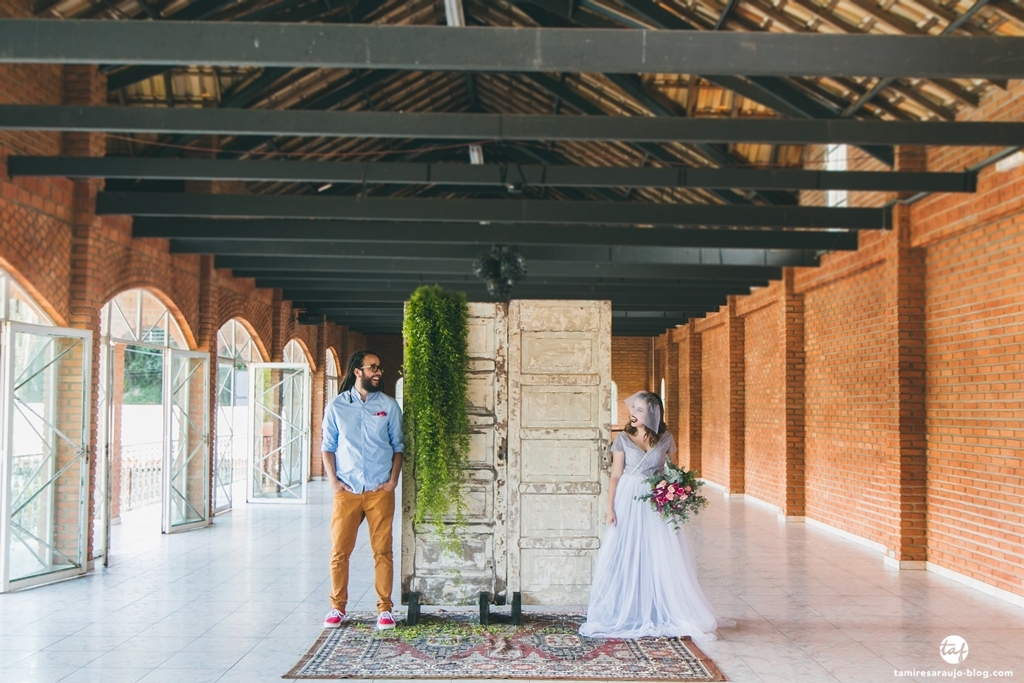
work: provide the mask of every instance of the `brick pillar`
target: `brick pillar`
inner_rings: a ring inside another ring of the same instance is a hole
[[[730,494],[744,493],[745,487],[744,475],[745,461],[745,331],[744,320],[737,315],[737,296],[729,296],[727,307],[727,322],[729,341],[729,457],[727,489]]]
[[[97,456],[103,456],[97,449],[99,388],[100,310],[103,306],[101,274],[104,256],[100,247],[101,219],[95,215],[96,194],[102,189],[103,180],[77,180],[73,187],[71,274],[69,297],[69,322],[72,327],[93,331],[92,375],[89,418],[90,429],[88,488],[93,493],[97,488],[96,474]],[[106,80],[95,65],[66,65],[64,69],[64,103],[70,105],[103,106],[106,99]],[[63,154],[74,156],[104,156],[106,141],[103,133],[65,133],[62,137]],[[87,548],[89,562],[94,558],[92,552],[97,496],[91,494],[92,502],[89,508]]]
[[[208,368],[208,405],[207,409],[208,431],[207,443],[209,468],[207,473],[209,481],[208,516],[211,520],[214,513],[216,494],[217,449],[218,383],[217,339],[219,312],[219,290],[217,286],[217,276],[212,255],[201,255],[200,260],[199,297],[199,323],[197,333],[197,350],[210,353]]]
[[[782,516],[788,521],[803,521],[805,513],[805,457],[804,442],[805,406],[804,307],[803,296],[794,291],[794,268],[784,268],[782,331],[785,380],[784,394],[786,431],[783,482],[784,488]]]
[[[701,337],[695,327],[695,321],[691,320],[687,326],[676,328],[672,334],[677,350],[677,372],[678,402],[676,435],[678,443],[680,464],[688,469],[696,469],[700,474],[701,464],[701,433],[702,411],[701,382],[702,376]]]
[[[322,423],[326,397],[326,358],[328,343],[327,322],[322,322],[318,328],[318,339],[319,357],[316,369],[312,374],[311,408],[310,457],[310,478],[320,480],[324,475],[320,454]]]
[[[679,345],[674,339],[673,334],[674,330],[668,330],[657,338],[655,346],[656,366],[655,383],[652,390],[656,392],[660,391],[660,384],[663,378],[666,386],[666,392],[663,398],[665,405],[666,414],[664,420],[671,431],[676,433],[680,424],[678,420],[679,402]]]
[[[906,145],[896,146],[894,171],[899,172],[927,172],[927,151],[924,146]],[[917,193],[914,192],[904,192],[895,195],[900,198],[907,198]]]
[[[889,502],[892,507],[892,526],[886,542],[886,564],[906,569],[923,569],[927,558],[926,534],[925,323],[925,250],[912,248],[910,244],[910,207],[898,205],[894,209],[894,232],[886,259],[885,307],[887,347],[886,380],[889,396],[889,426],[886,442],[886,478]]]
[[[282,291],[274,288],[271,306],[272,314],[272,322],[271,339],[269,340],[268,351],[270,355],[270,362],[281,362],[283,359],[283,350],[286,342],[285,337],[287,329],[287,320],[285,317],[287,307],[285,307],[282,298]]]

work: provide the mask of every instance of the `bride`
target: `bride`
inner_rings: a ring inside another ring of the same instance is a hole
[[[639,501],[634,498],[649,491],[645,478],[664,467],[666,457],[677,463],[676,446],[662,419],[663,407],[659,395],[641,391],[625,401],[630,414],[630,423],[611,446],[613,461],[609,491],[608,524],[597,559],[586,621],[580,628],[580,635],[607,638],[672,637],[690,636],[694,641],[714,640],[716,628],[735,624],[718,618],[698,583],[694,558],[685,528],[678,532],[653,509],[648,501]]]

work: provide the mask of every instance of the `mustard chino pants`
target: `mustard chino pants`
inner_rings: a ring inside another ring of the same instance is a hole
[[[375,566],[375,588],[378,598],[377,611],[392,611],[393,603],[391,597],[393,581],[393,541],[392,526],[395,508],[395,493],[386,491],[368,492],[357,494],[342,490],[334,494],[331,524],[332,547],[330,564],[332,584],[330,599],[333,608],[345,612],[348,596],[349,562],[356,540],[358,529],[363,519],[367,520]]]

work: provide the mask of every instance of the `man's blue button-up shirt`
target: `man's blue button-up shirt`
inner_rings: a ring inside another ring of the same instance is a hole
[[[369,393],[365,404],[355,388],[338,395],[326,408],[322,428],[322,451],[334,453],[338,479],[356,493],[374,489],[390,479],[394,452],[404,452],[401,410],[396,400],[380,392]]]

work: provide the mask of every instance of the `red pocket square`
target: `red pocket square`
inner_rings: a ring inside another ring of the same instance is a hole
[[[380,417],[386,417],[387,415],[387,413],[383,411],[378,411],[380,412],[375,413],[375,416]]]

